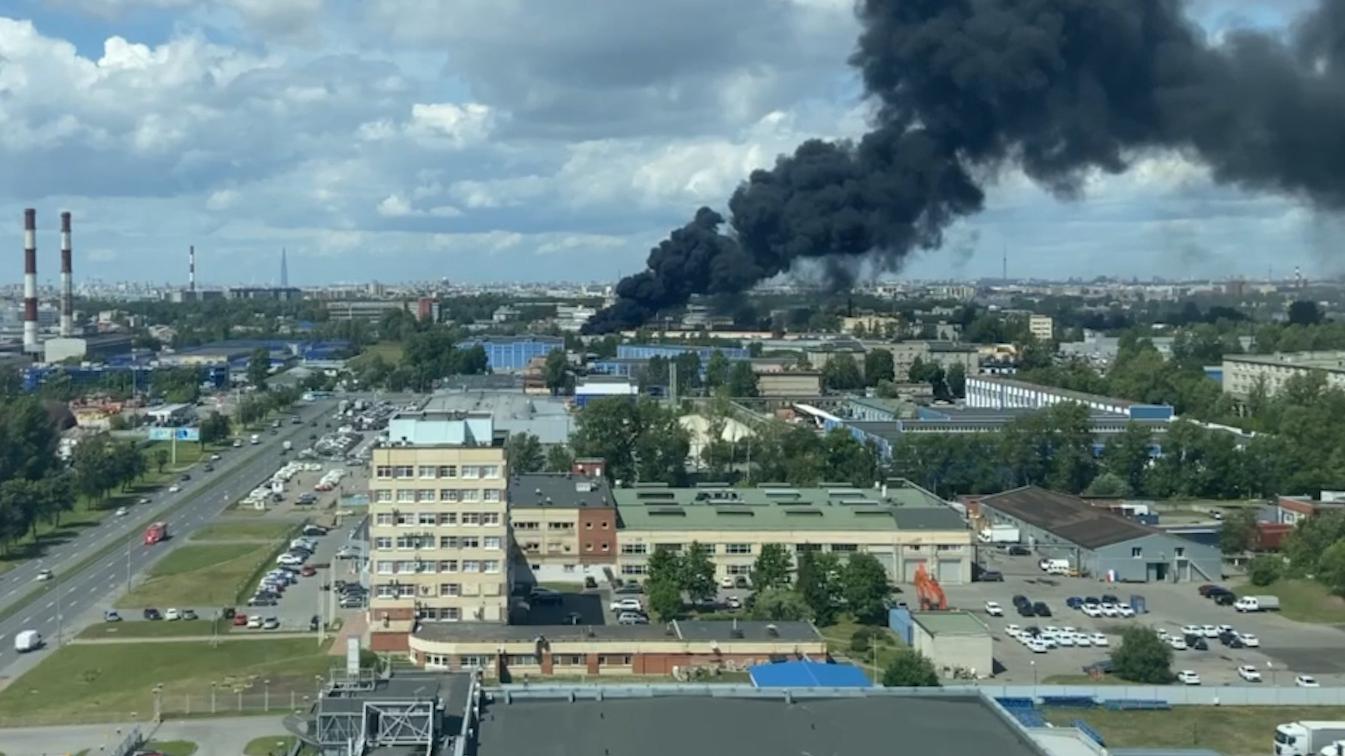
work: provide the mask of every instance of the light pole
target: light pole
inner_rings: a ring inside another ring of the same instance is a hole
[[[217,712],[216,697],[217,681],[212,680],[210,684],[211,694],[211,713],[214,714]]]
[[[1036,687],[1038,683],[1038,675],[1035,663],[1035,660],[1030,660],[1030,665],[1032,669],[1033,675],[1034,687]]]
[[[265,678],[264,683],[264,710],[269,712],[269,690],[270,680]]]
[[[161,695],[163,687],[163,683],[157,683],[152,689],[154,697],[154,721],[157,722],[161,721],[162,716],[161,703]]]

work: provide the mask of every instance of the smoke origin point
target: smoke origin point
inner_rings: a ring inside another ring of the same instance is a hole
[[[879,106],[873,129],[856,143],[809,140],[767,170],[754,171],[729,199],[730,221],[707,207],[650,252],[646,270],[618,283],[618,302],[591,318],[585,332],[598,333],[639,326],[665,308],[685,304],[692,295],[740,293],[808,257],[834,261],[873,256],[882,268],[896,269],[913,250],[938,248],[949,225],[983,208],[984,190],[975,178],[1013,164],[1061,198],[1077,197],[1088,170],[1123,173],[1135,159],[1157,151],[1178,151],[1207,165],[1217,181],[1250,191],[1286,194],[1335,212],[1345,203],[1345,2],[1326,0],[1296,21],[1287,37],[1245,30],[1228,34],[1216,46],[1183,14],[1180,0],[861,0],[857,10],[863,29],[850,63],[860,71],[868,98]]]

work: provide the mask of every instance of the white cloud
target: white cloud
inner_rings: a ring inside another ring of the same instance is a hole
[[[392,194],[384,198],[377,206],[377,212],[380,216],[388,218],[426,217],[441,218],[455,218],[461,216],[462,212],[458,209],[448,205],[444,205],[421,209],[414,208],[407,200],[396,194]]]
[[[222,211],[231,208],[238,200],[238,193],[231,189],[221,189],[210,194],[207,200],[206,205],[207,209],[213,211]]]

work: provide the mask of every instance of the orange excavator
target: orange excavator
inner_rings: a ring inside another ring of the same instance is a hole
[[[946,596],[938,581],[929,574],[924,564],[920,564],[916,572],[914,582],[921,610],[925,611],[936,610],[948,610],[948,605]]]

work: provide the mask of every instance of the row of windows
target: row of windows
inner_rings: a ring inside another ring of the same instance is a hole
[[[402,574],[469,573],[499,573],[501,569],[501,561],[494,560],[378,560],[375,566],[376,573],[382,575]]]
[[[547,553],[571,553],[571,544],[552,543],[547,544]],[[535,553],[541,550],[540,542],[535,541],[523,541],[519,544],[525,552]],[[591,553],[595,551],[594,544],[590,542],[584,544],[584,551]],[[604,553],[610,552],[610,544],[605,542],[600,544],[600,551]]]
[[[372,495],[374,503],[395,503],[470,502],[503,502],[503,493],[502,489],[451,488],[437,489],[423,488],[421,489],[400,489],[396,491],[389,489],[372,489]]]
[[[859,544],[847,543],[822,544],[812,543],[801,543],[794,546],[795,553],[831,551],[833,553],[855,553],[861,550]],[[621,543],[619,552],[624,555],[644,555],[649,553],[649,547],[643,543]],[[724,544],[724,555],[749,555],[753,553],[754,544]],[[684,544],[674,543],[660,543],[653,546],[654,550],[671,550],[679,553],[684,550]],[[953,545],[942,544],[934,546],[937,551],[953,551],[963,549],[962,545]],[[701,544],[708,554],[715,554],[717,550],[715,544]],[[904,546],[909,551],[921,551],[923,546],[918,543]]]
[[[418,466],[406,465],[380,465],[375,468],[375,478],[383,479],[499,479],[501,467],[497,465],[422,465]]]
[[[436,548],[436,540],[433,535],[405,535],[396,537],[380,536],[374,538],[374,548],[377,551],[431,549]],[[503,545],[503,538],[496,536],[440,536],[438,540],[438,549],[481,549],[500,550]]]
[[[540,529],[541,523],[534,521],[512,521],[511,526],[516,530],[534,531]],[[556,521],[558,522],[547,522],[547,529],[552,531],[573,530],[576,526],[571,522]],[[611,526],[608,521],[600,521],[598,525],[598,529],[605,530],[609,530]],[[594,530],[594,521],[586,521],[584,524],[586,530]]]
[[[457,669],[486,669],[491,663],[491,657],[483,655],[458,655],[457,660]],[[559,667],[582,667],[587,665],[587,657],[583,654],[555,654],[552,658],[553,665]],[[597,660],[599,666],[630,666],[633,662],[633,656],[629,654],[599,654]],[[427,668],[449,669],[454,658],[452,655],[438,654],[425,654],[424,659]],[[506,664],[512,666],[539,666],[537,654],[510,654],[505,657]],[[455,607],[440,608],[449,612],[451,616],[438,617],[437,619],[454,621],[460,619],[459,610]],[[436,619],[425,615],[425,619]]]
[[[495,512],[459,512],[423,512],[419,513],[407,512],[386,512],[375,514],[375,526],[399,526],[403,527],[420,526],[430,527],[437,526],[498,526],[502,520],[500,514]]]

